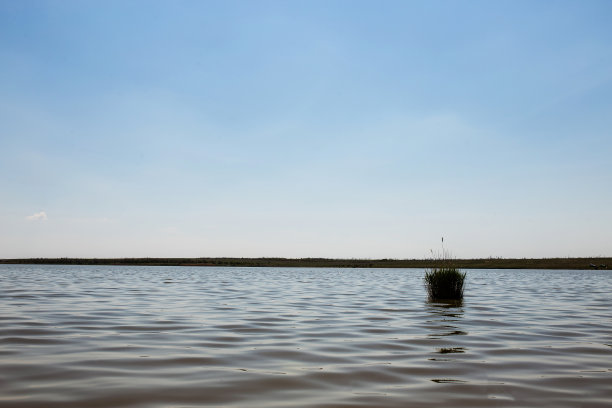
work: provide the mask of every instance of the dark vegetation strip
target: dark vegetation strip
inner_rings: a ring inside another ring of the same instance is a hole
[[[312,267],[375,268],[433,268],[448,265],[449,261],[414,259],[336,259],[314,258],[31,258],[27,259],[1,259],[0,264],[42,264],[107,265],[192,266],[223,266],[246,267]],[[592,258],[557,258],[521,259],[499,258],[467,259],[455,259],[451,261],[453,267],[457,268],[480,269],[609,269],[612,265],[612,258],[606,257],[596,257]]]

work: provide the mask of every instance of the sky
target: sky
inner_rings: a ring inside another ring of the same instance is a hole
[[[440,249],[441,239],[455,258],[612,256],[612,1],[152,1],[24,1],[0,0],[0,258],[37,257],[300,257],[421,259]]]

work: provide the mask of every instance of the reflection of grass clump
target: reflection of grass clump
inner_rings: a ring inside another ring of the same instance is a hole
[[[452,348],[440,348],[438,351],[438,353],[442,354],[457,353],[465,353],[465,348],[461,347],[454,347]]]
[[[451,267],[441,267],[432,269],[426,272],[424,278],[426,286],[430,299],[462,299],[463,297],[465,274],[460,272],[457,268]]]

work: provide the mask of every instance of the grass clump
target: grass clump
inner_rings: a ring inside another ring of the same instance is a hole
[[[424,279],[428,294],[430,299],[435,300],[458,300],[463,298],[464,287],[464,283],[466,275],[456,268],[452,267],[440,267],[426,271]]]
[[[464,285],[466,275],[453,265],[451,253],[444,248],[444,239],[442,236],[441,243],[442,252],[436,253],[431,249],[432,257],[432,261],[439,264],[426,271],[424,279],[425,284],[430,300],[459,300],[463,299]]]

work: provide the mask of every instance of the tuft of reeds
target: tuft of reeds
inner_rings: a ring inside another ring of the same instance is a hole
[[[430,300],[461,300],[463,297],[466,274],[462,272],[452,264],[452,256],[444,247],[444,240],[442,237],[442,252],[435,254],[432,249],[432,260],[438,265],[426,271],[424,278],[425,284]]]
[[[466,274],[461,272],[456,268],[452,267],[443,267],[439,268],[434,268],[426,271],[424,279],[426,288],[430,299],[433,300],[456,300],[463,299],[464,285]]]

